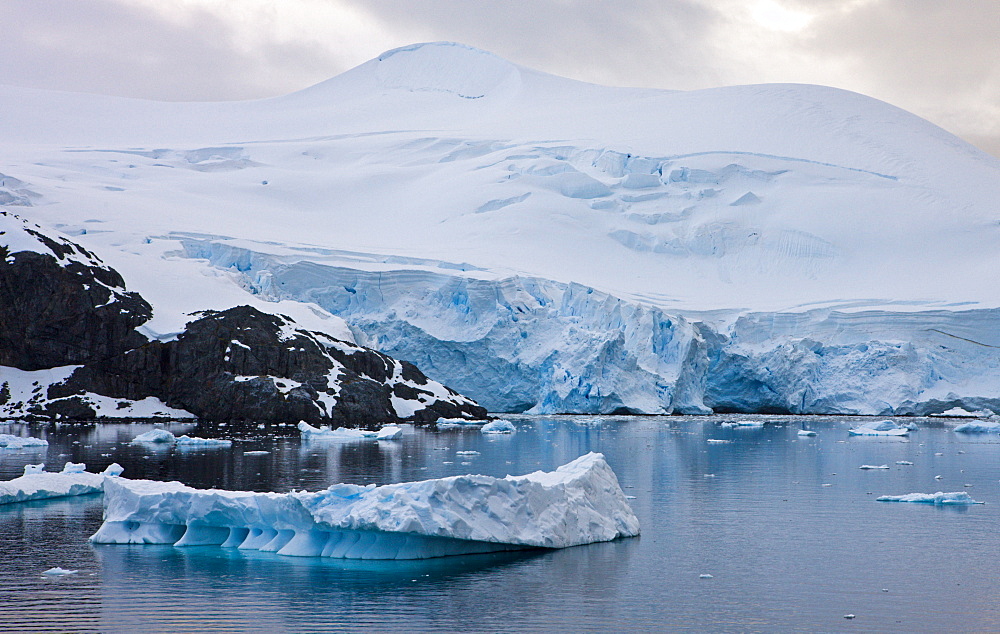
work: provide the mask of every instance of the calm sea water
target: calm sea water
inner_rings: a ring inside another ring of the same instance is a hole
[[[48,438],[49,448],[0,452],[0,479],[13,478],[29,463],[85,462],[94,470],[119,461],[127,477],[182,481],[192,486],[266,491],[315,490],[336,482],[385,483],[471,473],[500,476],[554,468],[590,450],[605,453],[640,519],[643,534],[638,538],[553,551],[532,551],[399,563],[297,558],[214,547],[92,546],[85,539],[102,523],[100,495],[0,507],[0,631],[206,632],[420,631],[522,632],[563,631],[1000,631],[1000,539],[1000,437],[956,435],[939,421],[917,419],[920,429],[907,438],[848,437],[846,430],[859,419],[767,417],[763,430],[718,428],[721,417],[516,417],[520,432],[510,437],[483,436],[477,430],[433,432],[412,428],[397,442],[302,443],[296,438],[260,438],[236,442],[232,448],[189,450],[129,446],[128,441],[150,425],[36,427],[2,426]],[[987,504],[958,508],[875,502],[877,495],[963,490]],[[40,574],[53,566],[79,570],[75,575],[50,579]],[[819,432],[814,439],[795,435],[803,424]],[[860,470],[861,464],[890,465],[888,470]],[[455,454],[465,449],[482,452],[472,458]]]

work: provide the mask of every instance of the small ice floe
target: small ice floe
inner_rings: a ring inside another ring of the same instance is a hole
[[[176,445],[184,447],[227,447],[232,445],[232,440],[192,437],[183,435],[176,438]]]
[[[120,476],[124,471],[124,467],[117,463],[113,463],[107,467],[101,474],[102,475],[113,477]]]
[[[626,495],[625,498],[628,499],[637,499],[636,496],[628,495]]]
[[[456,451],[456,455],[469,456],[480,455],[480,452],[472,450],[465,450],[463,451]]]
[[[161,444],[173,443],[176,441],[176,437],[170,432],[164,429],[159,429],[159,428],[137,435],[131,442],[134,444],[140,444],[144,443]]]
[[[963,505],[984,504],[984,502],[980,502],[973,500],[969,494],[964,492],[939,492],[931,494],[921,493],[914,493],[897,496],[882,496],[876,499],[881,502],[901,502],[918,503],[938,505]]]
[[[41,447],[48,446],[47,440],[30,437],[21,437],[8,434],[0,434],[0,448],[7,449],[19,449],[31,447]]]
[[[878,465],[869,465],[865,464],[860,466],[859,469],[866,470],[881,470],[890,468],[888,464]]]
[[[934,479],[939,480],[943,478],[944,477],[940,475],[936,475],[935,474]]]
[[[844,618],[849,620],[857,618],[855,614],[846,614],[845,613]]]
[[[42,473],[44,472],[45,463],[37,464],[34,465],[28,464],[24,466],[24,471],[23,475],[28,475]]]
[[[797,431],[797,435],[800,436],[807,437],[816,436],[817,432],[810,430],[801,429]]]
[[[511,434],[516,432],[516,428],[511,421],[504,419],[498,419],[485,424],[481,429],[481,433],[486,434]]]
[[[905,465],[910,466],[914,464],[913,462],[904,460],[899,460],[901,461],[896,461],[896,463],[894,464],[901,465]]]
[[[442,417],[435,422],[435,426],[439,429],[450,429],[475,426],[484,425],[490,421],[477,419],[473,420],[461,418],[446,418]]]
[[[708,478],[715,478],[716,476],[716,474],[712,473],[703,474],[703,477]]]
[[[964,423],[954,428],[954,432],[972,434],[995,433],[1000,433],[1000,422],[988,420],[978,420]]]
[[[714,578],[713,575],[709,574],[705,573],[707,574],[700,574],[699,577],[701,579],[709,579]]]
[[[261,450],[252,450],[250,451],[245,451],[244,450],[243,455],[266,455],[270,453],[269,451]]]
[[[764,427],[764,421],[748,420],[738,420],[732,426],[736,428],[753,429],[760,428]]]
[[[862,436],[904,436],[909,434],[910,430],[907,426],[897,425],[892,420],[884,420],[882,421],[872,421],[848,430],[849,435]]]
[[[339,440],[343,441],[360,440],[388,440],[397,439],[402,436],[402,428],[395,425],[387,425],[378,430],[373,430],[350,428],[340,428],[332,429],[328,426],[314,427],[301,420],[296,427],[300,430],[302,440]]]
[[[727,444],[732,442],[730,440],[722,439],[708,438],[705,442],[712,444]]]
[[[78,570],[72,570],[66,569],[59,567],[54,567],[43,572],[42,574],[49,576],[63,576],[70,575],[78,573]]]
[[[66,462],[61,472],[65,474],[76,474],[85,472],[86,468],[86,463],[80,463]]]

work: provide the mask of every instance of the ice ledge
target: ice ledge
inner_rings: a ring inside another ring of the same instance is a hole
[[[286,494],[194,489],[174,482],[111,480],[105,483],[105,522],[90,541],[105,544],[144,543],[186,545],[213,545],[268,551],[286,555],[374,559],[415,559],[535,547],[559,548],[639,535],[639,524],[603,454],[589,453],[553,471],[501,478],[471,475],[380,486],[339,484],[320,492]]]

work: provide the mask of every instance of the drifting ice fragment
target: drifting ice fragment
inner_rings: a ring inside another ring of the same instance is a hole
[[[858,469],[867,470],[874,470],[889,469],[889,464],[884,464],[882,465],[861,465]]]
[[[21,437],[8,434],[0,434],[0,448],[13,449],[19,449],[29,447],[41,447],[49,445],[46,440],[32,437]]]
[[[939,492],[931,494],[919,493],[914,493],[898,496],[882,496],[876,499],[882,502],[902,502],[919,503],[939,505],[961,505],[982,504],[984,503],[973,500],[969,494],[965,492],[950,492],[948,493]]]
[[[50,569],[43,572],[42,575],[55,576],[62,576],[76,574],[79,570],[70,570],[59,567],[55,567]]]
[[[811,430],[807,430],[801,429],[797,431],[797,435],[800,436],[816,436],[817,432]]]
[[[176,445],[183,447],[226,447],[232,445],[232,440],[192,437],[185,435],[176,438]]]
[[[730,440],[723,439],[719,439],[709,438],[705,441],[710,444],[727,444],[731,442]]]
[[[79,465],[69,462],[61,473],[40,471],[45,465],[25,465],[25,475],[8,481],[0,482],[0,505],[25,501],[99,493],[103,490],[104,483],[109,478],[120,474],[124,470],[116,463],[111,465],[101,474],[73,470]]]
[[[475,455],[480,455],[480,452],[472,450],[467,450],[465,451],[456,451],[456,455],[466,455],[470,456]]]
[[[900,465],[913,465],[914,463],[910,461],[902,460],[898,461],[897,460],[895,464]]]
[[[906,426],[897,425],[888,419],[882,421],[865,423],[855,428],[847,430],[850,435],[867,436],[904,436],[909,434],[910,429]]]
[[[169,431],[162,429],[153,429],[152,431],[146,432],[135,437],[131,442],[135,444],[148,443],[162,444],[167,443],[174,443],[176,440],[175,436]]]
[[[955,427],[954,431],[961,433],[1000,433],[1000,422],[980,420],[963,423]]]
[[[66,462],[61,472],[65,474],[77,474],[85,472],[86,467],[86,463],[80,463]]]
[[[509,434],[516,433],[516,428],[511,421],[504,419],[498,419],[485,424],[481,429],[481,433],[486,434]]]
[[[614,473],[600,454],[590,453],[556,470],[503,478],[469,475],[380,486],[339,484],[318,492],[266,493],[193,489],[179,483],[109,479],[105,487],[105,522],[90,541],[107,544],[150,543],[185,545],[215,545],[267,551],[285,555],[365,559],[415,559],[537,547],[559,548],[638,535],[640,528]]]
[[[344,441],[369,439],[380,440],[398,439],[402,434],[402,428],[394,425],[388,425],[377,431],[351,428],[340,428],[332,429],[328,426],[314,427],[304,421],[300,421],[297,426],[304,440],[339,440]]]
[[[463,426],[484,425],[490,421],[484,420],[473,420],[461,418],[445,418],[441,417],[435,423],[435,425],[440,428],[446,428],[458,426]]]
[[[24,466],[24,471],[23,475],[27,475],[39,473],[43,473],[44,471],[45,463],[33,465],[29,464]]]

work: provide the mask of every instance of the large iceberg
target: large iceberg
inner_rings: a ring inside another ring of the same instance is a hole
[[[964,423],[955,427],[954,431],[961,433],[1000,433],[1000,421],[992,420],[977,420]]]
[[[292,555],[360,559],[416,559],[527,548],[559,548],[639,535],[639,524],[603,454],[590,453],[552,471],[500,478],[481,475],[468,475],[380,486],[339,484],[318,492],[266,493],[194,489],[175,482],[109,480],[105,486],[105,522],[90,540],[100,544],[132,544],[217,545]]]

